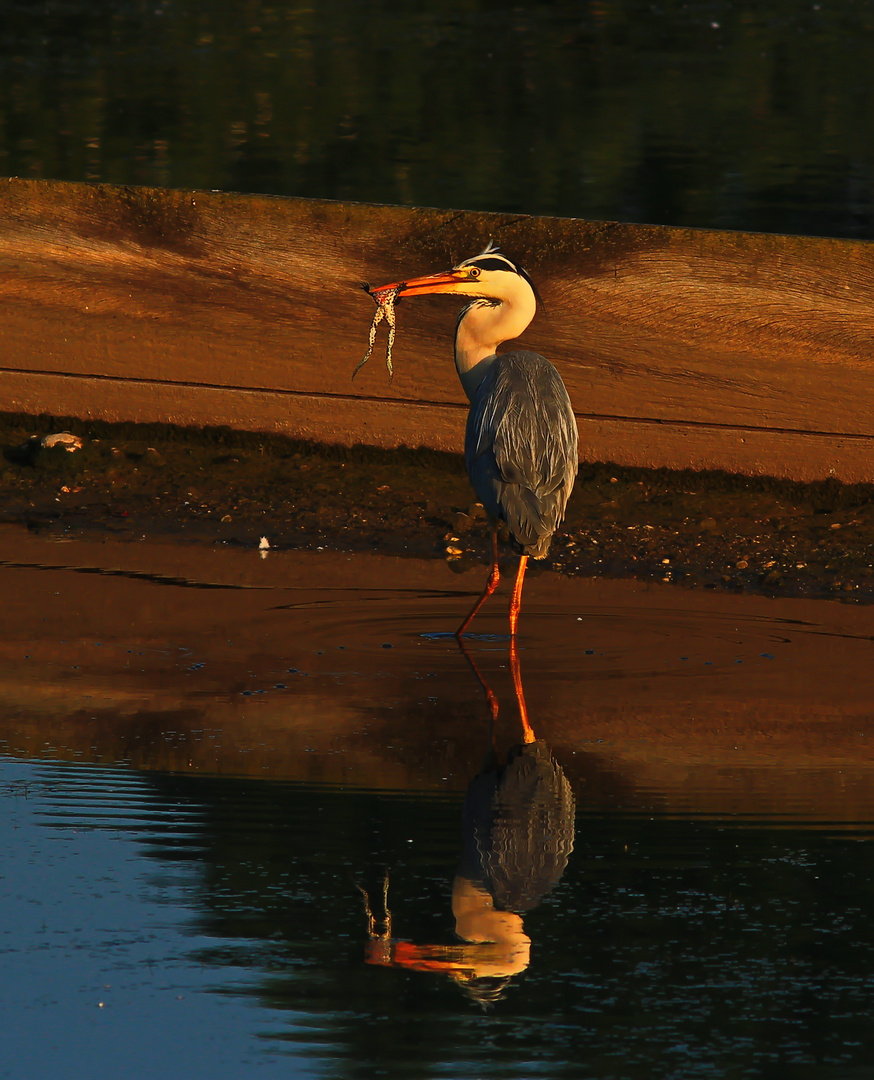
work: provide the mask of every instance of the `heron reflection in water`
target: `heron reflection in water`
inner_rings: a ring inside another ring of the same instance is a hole
[[[394,938],[388,895],[388,875],[384,882],[381,914],[374,914],[368,893],[363,889],[369,939],[365,960],[371,964],[447,975],[460,985],[473,1000],[485,1007],[501,998],[511,979],[529,967],[531,942],[523,926],[523,914],[534,908],[559,882],[573,848],[575,803],[569,782],[544,741],[537,738],[528,719],[515,640],[510,642],[510,663],[522,731],[522,740],[510,749],[505,765],[499,762],[494,743],[499,703],[462,645],[462,650],[484,690],[491,710],[489,749],[483,767],[468,786],[463,812],[463,849],[452,887],[452,908],[459,945],[419,944]]]
[[[578,468],[578,431],[569,396],[557,369],[541,355],[518,349],[497,354],[499,345],[522,334],[535,316],[538,295],[527,273],[490,244],[485,251],[448,271],[368,289],[379,306],[373,326],[386,309],[394,327],[393,304],[399,297],[438,294],[460,295],[470,300],[457,319],[454,348],[456,370],[470,403],[465,440],[466,466],[471,483],[492,524],[492,562],[485,588],[456,632],[460,638],[499,582],[498,527],[503,521],[520,555],[509,611],[510,635],[515,636],[528,557],[545,559],[555,530],[562,521]]]

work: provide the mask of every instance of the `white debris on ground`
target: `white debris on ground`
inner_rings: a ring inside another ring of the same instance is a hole
[[[44,449],[50,449],[58,446],[62,447],[68,452],[74,452],[83,448],[83,440],[79,437],[68,432],[61,432],[39,437],[35,437],[38,441],[40,447]]]

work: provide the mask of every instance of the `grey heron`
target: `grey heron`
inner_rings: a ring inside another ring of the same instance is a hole
[[[562,520],[578,469],[578,430],[568,393],[556,368],[540,354],[519,350],[497,353],[499,345],[522,334],[534,317],[538,298],[529,274],[491,245],[482,253],[449,270],[367,290],[379,303],[404,296],[455,294],[470,299],[457,319],[454,348],[456,371],[470,403],[465,440],[465,456],[469,479],[492,524],[492,565],[484,590],[455,634],[460,637],[499,582],[498,527],[504,521],[520,555],[509,611],[510,634],[515,637],[527,560],[546,557],[553,534]]]

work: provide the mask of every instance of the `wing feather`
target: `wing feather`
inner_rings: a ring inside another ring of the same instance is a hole
[[[546,554],[552,534],[563,518],[577,470],[577,426],[566,389],[555,367],[538,354],[517,351],[499,355],[490,367],[474,397],[468,419],[466,438],[466,464],[473,488],[491,515],[506,522],[516,542],[536,558]]]

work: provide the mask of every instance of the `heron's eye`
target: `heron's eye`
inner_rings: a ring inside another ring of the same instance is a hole
[[[475,266],[470,266],[468,272],[469,278],[474,279],[479,278],[481,272],[480,268]]]

